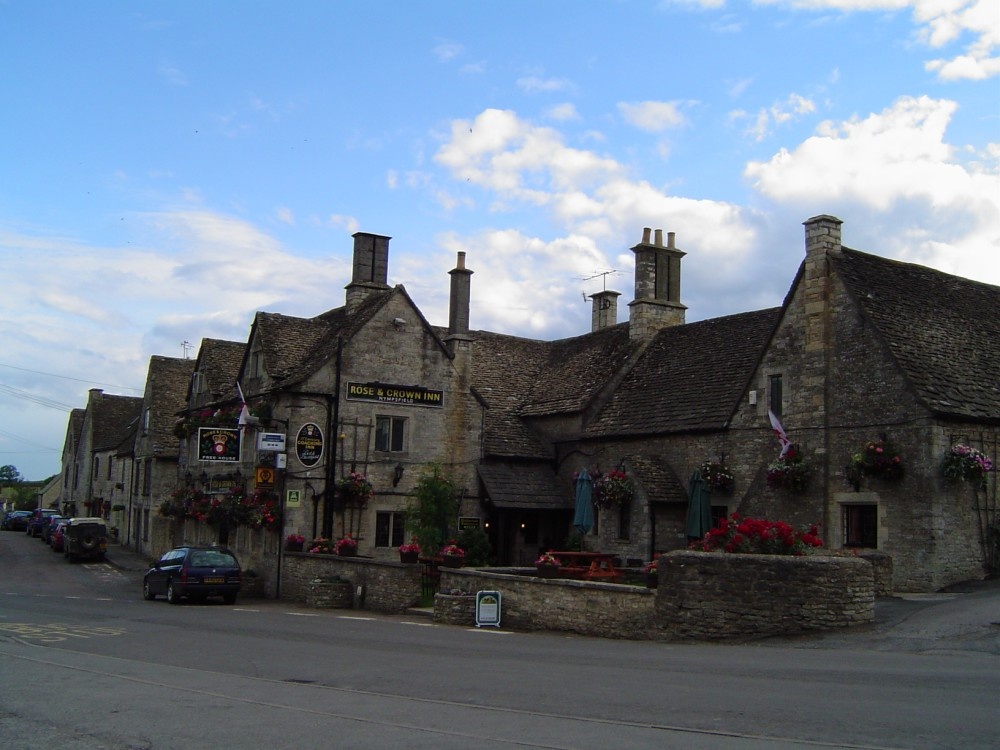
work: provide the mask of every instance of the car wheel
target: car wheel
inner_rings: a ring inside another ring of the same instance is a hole
[[[95,549],[98,543],[97,537],[92,534],[83,534],[80,539],[80,545],[83,550],[88,551]]]
[[[156,596],[151,590],[148,581],[144,581],[143,586],[143,596],[145,600],[150,601],[155,600]]]
[[[238,596],[234,593],[224,595],[223,599],[225,604],[230,605],[234,605]]]
[[[180,597],[173,585],[172,581],[170,581],[167,586],[166,595],[167,601],[171,604],[180,604]]]

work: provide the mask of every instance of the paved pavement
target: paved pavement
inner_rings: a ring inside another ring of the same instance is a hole
[[[950,586],[939,592],[923,594],[902,594],[876,600],[876,618],[873,624],[855,628],[765,639],[753,643],[763,646],[788,646],[804,648],[832,648],[930,653],[937,652],[969,651],[1000,656],[1000,578],[966,582]],[[124,571],[145,572],[149,566],[150,558],[118,545],[109,545],[106,558],[110,564]]]

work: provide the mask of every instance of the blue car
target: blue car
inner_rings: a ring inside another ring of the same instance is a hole
[[[5,513],[1,524],[3,530],[18,531],[25,531],[32,515],[32,511],[22,510],[13,510]]]

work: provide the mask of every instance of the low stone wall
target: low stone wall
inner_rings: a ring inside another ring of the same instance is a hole
[[[691,639],[695,640],[760,637],[844,627],[874,622],[874,578],[872,562],[854,557],[752,555],[678,551],[660,557],[655,619],[661,635],[669,639]]]
[[[462,625],[466,626],[475,624],[476,597],[472,595],[461,596],[436,593],[434,603],[433,621],[445,624]]]
[[[313,593],[311,589],[314,581],[339,578],[350,582],[355,593],[360,585],[363,593],[357,607],[392,614],[401,613],[420,603],[422,566],[360,557],[345,557],[304,553],[284,552],[281,576],[281,598],[305,605]]]
[[[645,639],[654,637],[654,591],[642,587],[595,583],[564,579],[545,579],[485,569],[441,569],[441,591],[457,589],[474,593],[484,590],[501,592],[501,627],[526,631],[546,630],[571,632],[591,636],[630,639]],[[438,603],[436,598],[434,615],[438,617]],[[474,624],[474,610],[467,624]]]

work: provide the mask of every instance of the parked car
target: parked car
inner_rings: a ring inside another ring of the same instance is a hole
[[[15,510],[4,513],[2,524],[3,530],[20,531],[25,531],[28,523],[32,515],[32,511],[24,510]]]
[[[82,559],[94,559],[103,560],[106,552],[108,538],[106,526],[103,519],[80,517],[68,519],[63,532],[63,549],[64,555],[71,562]]]
[[[65,527],[69,519],[62,519],[59,523],[56,528],[51,534],[50,546],[54,552],[64,552],[64,539]]]
[[[53,516],[59,515],[59,511],[55,509],[35,509],[26,527],[26,532],[29,536],[36,537],[40,537],[42,532],[42,528],[49,518]]]
[[[40,535],[43,541],[47,544],[51,544],[51,535],[56,527],[64,518],[63,516],[59,515],[49,516],[48,522],[43,524],[41,527],[41,533]]]
[[[184,597],[194,600],[203,600],[210,596],[221,596],[226,604],[235,603],[242,581],[242,574],[239,562],[232,551],[221,546],[201,547],[184,546],[172,549],[163,555],[146,573],[143,580],[143,595],[146,600],[153,600],[159,595],[164,595],[169,603],[176,604]]]

